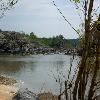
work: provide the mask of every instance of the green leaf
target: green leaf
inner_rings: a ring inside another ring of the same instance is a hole
[[[80,0],[72,0],[76,3],[80,3]]]
[[[97,21],[97,24],[100,24],[100,21]]]
[[[77,29],[77,32],[80,33],[80,29]]]

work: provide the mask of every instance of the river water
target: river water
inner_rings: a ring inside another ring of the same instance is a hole
[[[58,74],[60,72],[61,73],[63,73],[66,77],[67,78],[69,67],[70,69],[70,59],[73,57],[71,56],[60,54],[55,54],[53,55],[38,55],[22,56],[0,56],[0,74],[3,75],[9,76],[14,78],[20,82],[21,80],[21,87],[25,87],[30,89],[32,91],[38,92],[42,90],[49,91],[53,91],[51,92],[58,93],[59,91],[59,84],[57,83],[55,78],[58,78],[58,75],[61,76],[63,76]],[[72,75],[73,75],[75,67],[77,67],[77,61],[80,59],[77,57],[75,57],[73,64],[72,71]]]

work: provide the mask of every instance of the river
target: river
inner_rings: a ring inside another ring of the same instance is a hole
[[[59,72],[63,73],[67,78],[69,68],[70,66],[70,59],[73,57],[71,56],[60,54],[55,54],[53,55],[39,55],[17,56],[0,56],[0,74],[3,75],[9,76],[14,78],[20,82],[21,80],[21,87],[26,87],[30,89],[32,91],[38,92],[42,90],[49,91],[51,91],[57,94],[59,90],[59,85],[56,81],[55,77],[57,78],[59,74],[57,73]],[[77,66],[77,61],[80,59],[77,57],[75,57],[73,64],[72,71],[72,75],[73,75],[75,67]]]

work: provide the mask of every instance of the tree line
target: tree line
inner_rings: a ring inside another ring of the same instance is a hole
[[[25,52],[26,50],[30,50],[28,51],[38,48],[45,48],[43,47],[58,49],[63,49],[74,48],[78,46],[79,42],[79,40],[77,39],[65,39],[63,35],[54,36],[50,38],[44,38],[46,37],[41,38],[36,35],[32,32],[30,34],[26,34],[23,32],[8,31],[4,31],[0,30],[0,52],[3,53],[3,52],[7,53],[11,52],[9,53],[16,52]]]

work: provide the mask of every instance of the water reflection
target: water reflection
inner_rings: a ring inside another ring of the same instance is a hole
[[[14,61],[0,61],[0,72],[12,72],[10,73],[14,72],[14,73],[18,72],[24,67],[24,63],[19,61],[18,62]]]
[[[58,69],[65,72],[69,69],[70,56],[64,55],[32,55],[30,56],[7,56],[3,57],[5,56],[0,56],[0,74],[3,74],[8,75],[17,79],[17,80],[21,80],[25,82],[25,87],[27,87],[31,90],[39,91],[39,90],[43,85],[45,82],[45,88],[46,90],[50,90],[57,93],[57,92],[59,88],[56,83],[54,78],[50,77],[50,75],[55,74],[57,75],[57,71]],[[52,73],[51,72],[52,70]]]

